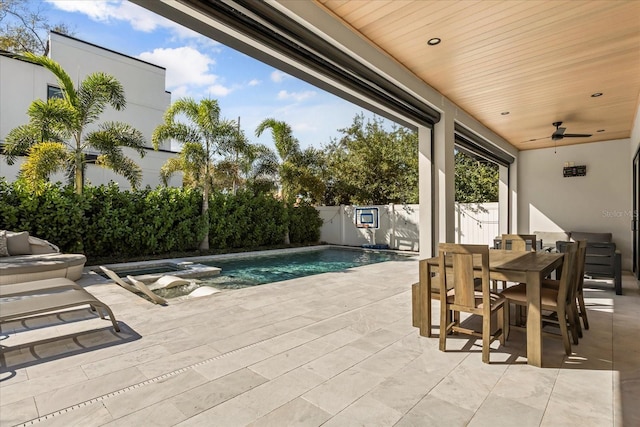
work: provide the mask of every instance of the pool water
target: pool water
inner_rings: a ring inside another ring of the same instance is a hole
[[[203,279],[203,284],[222,289],[235,289],[292,279],[329,272],[341,271],[349,268],[393,260],[409,260],[407,256],[390,252],[386,252],[340,249],[332,248],[328,249],[252,257],[237,258],[206,262],[202,264],[223,268],[221,274],[213,278]]]

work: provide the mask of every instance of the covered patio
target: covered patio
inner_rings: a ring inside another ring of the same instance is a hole
[[[623,254],[623,296],[616,296],[610,283],[586,282],[585,294],[591,327],[568,358],[559,339],[545,338],[542,369],[526,365],[525,334],[513,331],[505,347],[492,346],[492,364],[482,364],[479,343],[463,336],[449,340],[447,353],[439,351],[437,339],[422,337],[412,325],[410,286],[418,281],[418,261],[391,262],[234,291],[159,307],[89,274],[79,282],[113,309],[124,332],[117,335],[86,309],[59,316],[55,335],[35,321],[7,324],[19,332],[7,346],[71,333],[74,337],[41,343],[3,354],[0,388],[0,424],[5,425],[320,425],[413,426],[436,425],[640,425],[640,370],[639,317],[638,260],[637,235],[629,224],[637,220],[640,131],[640,25],[639,2],[511,2],[514,14],[500,14],[501,2],[380,2],[277,0],[257,3],[247,1],[133,0],[140,5],[418,131],[420,164],[420,258],[433,256],[439,242],[454,241],[454,147],[463,142],[500,163],[500,232],[569,231],[610,232]],[[594,135],[587,138],[552,140],[552,122],[563,121],[570,131]],[[447,55],[432,58],[422,49],[431,38],[441,38],[439,49],[458,39]],[[538,22],[553,43],[550,58],[535,43]],[[563,178],[561,169],[568,163],[587,166],[586,177]],[[482,32],[465,33],[472,27],[493,29],[516,46],[510,51],[500,50],[509,44]],[[439,304],[433,301],[433,333],[437,336]],[[413,36],[419,42],[394,49],[394,37],[408,43]],[[589,35],[597,45],[585,50],[579,42]],[[485,49],[462,55],[465,42]],[[461,71],[454,66],[466,55],[470,66]],[[574,48],[559,60],[567,39]],[[524,45],[516,36],[519,28],[526,28]],[[511,63],[519,65],[513,74],[503,73]],[[425,61],[408,61],[412,55]]]

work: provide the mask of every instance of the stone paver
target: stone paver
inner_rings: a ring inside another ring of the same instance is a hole
[[[250,288],[223,292],[199,299],[172,301],[165,307],[157,306],[93,275],[85,274],[80,283],[111,307],[124,331],[115,335],[108,322],[97,318],[87,310],[2,325],[3,345],[9,348],[0,359],[0,425],[99,426],[157,425],[206,426],[317,426],[532,425],[638,425],[640,421],[640,356],[639,287],[630,273],[623,277],[624,296],[616,296],[610,286],[585,285],[590,325],[571,357],[565,357],[560,339],[544,338],[544,369],[526,366],[524,333],[513,331],[506,347],[492,344],[491,365],[482,364],[480,343],[462,335],[449,339],[446,354],[438,350],[438,338],[424,339],[411,324],[411,284],[417,282],[417,261],[385,263]],[[433,302],[435,324],[439,305]],[[24,348],[10,349],[24,343]]]

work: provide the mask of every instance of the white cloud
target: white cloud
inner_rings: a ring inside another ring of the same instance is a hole
[[[290,77],[289,75],[283,72],[278,70],[274,70],[270,75],[270,79],[275,83],[279,83],[286,79],[286,78]]]
[[[211,96],[223,97],[227,95],[232,92],[233,89],[219,84],[214,85],[210,86],[207,89],[207,93]]]
[[[154,13],[131,2],[118,0],[89,1],[69,0],[47,0],[50,4],[59,9],[68,12],[80,13],[84,14],[94,21],[106,23],[114,21],[127,21],[135,30],[145,32],[151,32],[159,28],[170,29],[179,39],[203,37],[200,34],[179,25],[174,22]]]
[[[252,87],[255,86],[259,85],[261,82],[261,81],[257,79],[253,79],[248,82],[248,86]]]
[[[300,102],[304,100],[312,97],[316,95],[316,92],[311,90],[307,91],[299,92],[289,92],[285,90],[278,91],[277,99],[282,100],[294,99],[296,102]]]
[[[209,67],[215,64],[215,60],[191,47],[186,46],[177,48],[159,48],[155,49],[151,52],[144,52],[139,55],[140,59],[165,67],[167,71],[166,76],[166,82],[167,86],[170,90],[181,85],[196,86],[212,85],[217,82],[218,76],[209,72]]]

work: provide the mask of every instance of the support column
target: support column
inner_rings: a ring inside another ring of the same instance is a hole
[[[419,244],[420,258],[428,258],[434,256],[433,248],[434,234],[434,210],[435,210],[433,189],[434,184],[433,177],[432,140],[431,128],[423,127],[418,128],[419,161],[418,165],[419,169]]]
[[[509,168],[501,165],[499,167],[499,234],[509,234],[509,230],[511,229],[511,220],[509,217],[509,205],[510,201],[509,194]]]
[[[434,147],[435,183],[434,200],[436,204],[435,215],[436,215],[435,228],[436,244],[440,242],[455,242],[455,157],[454,153],[455,143],[455,139],[454,130],[455,126],[453,113],[445,112],[442,116],[440,122],[435,125],[434,132]]]

